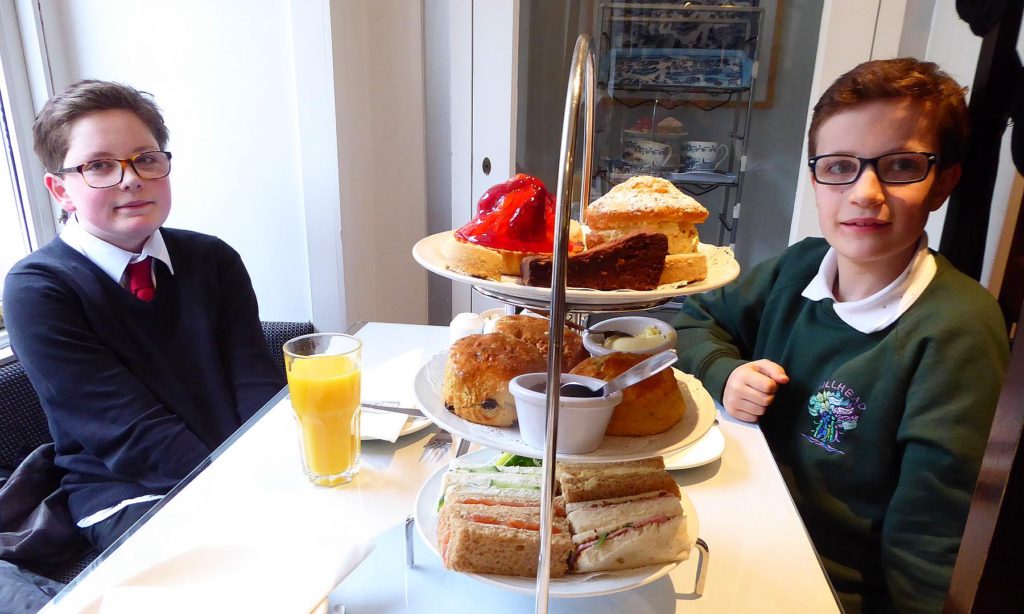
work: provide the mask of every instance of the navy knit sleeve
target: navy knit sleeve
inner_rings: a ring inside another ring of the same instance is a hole
[[[5,317],[12,344],[42,402],[54,434],[58,454],[76,454],[83,451],[102,461],[111,473],[127,478],[156,491],[166,491],[198,465],[211,451],[178,417],[169,412],[93,331],[84,316],[82,303],[71,288],[45,266],[19,265],[6,278],[4,293]]]
[[[250,278],[238,253],[225,243],[221,242],[218,256],[222,306],[217,327],[218,344],[236,401],[236,408],[240,418],[243,422],[254,414],[285,385],[281,370],[275,363],[266,344],[259,318],[257,301]]]

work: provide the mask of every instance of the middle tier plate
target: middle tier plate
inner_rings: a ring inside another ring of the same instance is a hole
[[[682,420],[667,431],[658,435],[636,437],[616,436],[605,436],[602,444],[596,451],[586,454],[558,454],[560,460],[590,462],[604,462],[633,460],[668,455],[696,442],[711,428],[716,417],[716,410],[713,399],[695,377],[673,369],[679,386],[687,405],[687,410]],[[472,423],[457,416],[445,408],[441,398],[432,385],[425,366],[416,374],[414,390],[425,415],[442,428],[461,437],[488,447],[528,457],[543,458],[543,452],[529,445],[521,438],[518,426],[506,427],[496,427]]]
[[[578,288],[566,288],[566,302],[575,306],[596,305],[634,305],[645,302],[656,303],[660,300],[666,301],[677,296],[706,292],[724,286],[738,277],[741,269],[729,248],[700,244],[699,251],[708,257],[708,275],[704,280],[683,285],[667,284],[650,291],[624,290],[602,291]],[[537,302],[550,301],[551,289],[547,288],[522,285],[519,277],[503,276],[501,281],[476,278],[449,270],[440,247],[452,237],[452,230],[425,237],[415,244],[412,251],[414,259],[427,270],[453,280],[483,288],[499,296],[510,296]]]

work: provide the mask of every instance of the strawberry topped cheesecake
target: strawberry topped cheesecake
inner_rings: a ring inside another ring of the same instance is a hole
[[[526,174],[518,174],[506,182],[493,186],[483,194],[477,204],[477,213],[471,221],[454,232],[452,238],[442,248],[448,269],[467,275],[485,279],[500,280],[501,275],[519,275],[522,258],[533,255],[551,255],[554,242],[555,200],[540,179]],[[583,251],[582,230],[576,222],[570,221],[570,253]]]

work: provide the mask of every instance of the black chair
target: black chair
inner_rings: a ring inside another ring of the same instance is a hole
[[[18,360],[0,367],[0,468],[6,477],[38,446],[52,441],[46,417],[39,400],[24,370]]]
[[[53,441],[46,418],[37,395],[20,363],[16,360],[0,367],[0,471],[5,479],[35,448]],[[65,584],[71,581],[99,554],[91,549],[57,569],[27,566],[30,570]],[[80,544],[74,547],[77,552],[80,548]]]
[[[313,334],[315,330],[311,322],[264,321],[262,325],[265,338],[275,361],[283,373],[285,373],[283,345],[289,340],[295,337],[307,334]]]

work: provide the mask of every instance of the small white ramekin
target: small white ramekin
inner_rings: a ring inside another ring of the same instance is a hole
[[[616,330],[627,333],[634,334],[653,326],[663,333],[665,339],[659,343],[641,351],[630,352],[645,355],[652,355],[675,347],[677,339],[676,330],[669,324],[656,318],[640,316],[624,316],[606,320],[591,326],[589,331],[583,334],[583,343],[586,350],[593,356],[600,356],[609,354],[616,351],[603,346],[603,335],[596,335],[591,332],[599,332],[605,330]]]
[[[606,397],[592,398],[560,397],[560,404],[556,452],[563,454],[581,454],[595,451],[602,443],[608,423],[616,406],[621,402],[622,396],[621,390]],[[531,373],[515,377],[509,383],[509,390],[515,399],[520,433],[526,444],[543,451],[546,442],[547,406],[545,387],[547,379],[547,373]],[[561,374],[561,383],[578,382],[595,389],[606,382],[600,379],[572,374]]]

